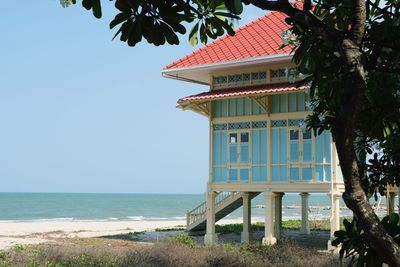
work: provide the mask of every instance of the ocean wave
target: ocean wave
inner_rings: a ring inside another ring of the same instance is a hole
[[[143,221],[144,220],[144,216],[127,216],[128,219],[136,221]]]
[[[34,219],[30,219],[12,220],[0,220],[0,222],[4,223],[8,223],[13,222],[13,223],[24,222],[46,222],[59,221],[63,221],[67,222],[71,221],[75,221],[75,218],[69,217],[62,217],[58,218],[48,218]]]
[[[126,218],[130,219],[128,220],[139,221],[159,221],[176,220],[186,220],[186,217],[184,216],[166,217],[155,217],[151,216],[147,217],[143,216],[127,216]]]

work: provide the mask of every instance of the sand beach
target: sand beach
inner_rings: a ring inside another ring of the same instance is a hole
[[[24,245],[31,244],[37,244],[47,242],[53,242],[58,239],[63,238],[84,238],[106,236],[116,235],[131,232],[140,232],[144,231],[151,232],[156,229],[165,228],[172,228],[178,226],[184,226],[187,222],[184,220],[153,221],[76,221],[65,221],[50,220],[46,221],[30,221],[26,222],[0,221],[0,249],[6,249],[14,246],[18,244]],[[220,221],[219,224],[241,223],[240,219],[226,219]]]

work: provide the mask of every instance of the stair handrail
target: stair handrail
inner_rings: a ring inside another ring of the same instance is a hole
[[[186,217],[187,215],[187,226],[188,226],[196,222],[196,221],[204,219],[205,216],[206,218],[207,202],[204,202],[197,206],[193,209],[187,212]],[[217,209],[230,199],[235,197],[237,195],[241,193],[239,192],[229,192],[221,191],[216,195],[215,200],[215,208]]]

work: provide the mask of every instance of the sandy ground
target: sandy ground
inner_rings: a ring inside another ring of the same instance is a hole
[[[52,242],[57,239],[62,238],[78,238],[105,236],[109,236],[127,233],[128,232],[137,232],[146,231],[151,234],[157,228],[168,228],[185,225],[187,221],[179,220],[173,221],[89,221],[50,221],[28,222],[8,222],[6,221],[0,222],[0,249],[6,249],[14,246],[18,244],[24,245],[29,244],[36,244],[46,242]],[[227,219],[219,221],[219,224],[241,223],[241,220],[231,220]],[[157,239],[158,234],[153,233]]]

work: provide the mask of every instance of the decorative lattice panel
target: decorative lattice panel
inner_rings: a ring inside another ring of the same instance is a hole
[[[271,77],[272,79],[277,78],[281,78],[286,77],[286,69],[284,68],[280,68],[282,69],[271,70]]]
[[[266,74],[267,76],[266,72],[259,72],[258,77],[260,80],[266,79]]]
[[[287,125],[287,120],[272,120],[271,123],[271,127],[286,127]]]
[[[257,122],[252,122],[252,128],[266,128],[267,126],[267,121],[255,121]]]
[[[219,77],[214,77],[214,79],[213,80],[215,85],[223,84],[227,83],[227,77],[225,76],[221,76]]]
[[[235,81],[237,82],[239,82],[243,81],[243,75],[242,74],[239,74],[235,75]]]
[[[241,129],[250,129],[250,122],[240,122],[238,123],[229,123],[228,125],[228,129],[234,129],[232,130]]]
[[[259,73],[257,72],[253,72],[255,73],[251,73],[251,79],[254,80],[258,80],[259,79],[258,76],[259,78]]]
[[[227,125],[226,123],[224,124],[215,124],[213,125],[213,129],[214,131],[223,130],[227,130]]]
[[[289,127],[304,127],[305,124],[304,119],[289,119],[288,122]]]

